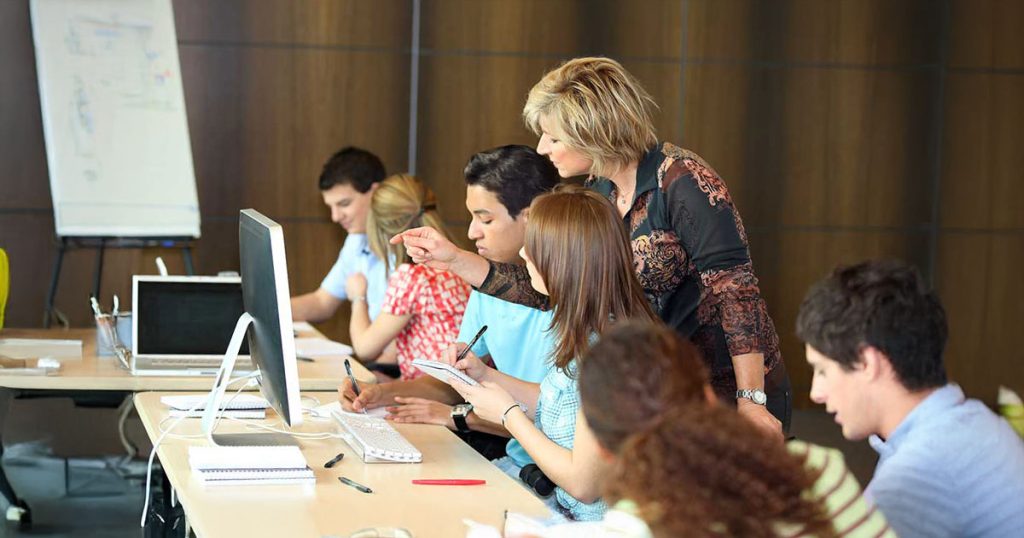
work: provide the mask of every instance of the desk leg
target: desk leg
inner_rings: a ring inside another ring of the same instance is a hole
[[[154,486],[150,494],[150,512],[146,517],[146,525],[144,531],[145,538],[187,538],[188,532],[183,510],[181,506],[172,504],[172,492],[169,480],[161,468],[153,468],[152,482]]]
[[[14,391],[7,388],[0,387],[0,494],[9,505],[6,516],[7,521],[18,523],[21,528],[28,528],[31,524],[31,513],[27,504],[17,496],[7,477],[2,464],[3,449],[3,432],[11,401],[14,395]]]

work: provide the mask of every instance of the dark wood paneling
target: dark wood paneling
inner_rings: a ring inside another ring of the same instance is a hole
[[[423,58],[419,128],[418,173],[438,194],[445,219],[458,222],[468,222],[464,207],[464,187],[462,171],[467,159],[475,152],[499,145],[514,143],[536,145],[537,139],[523,124],[521,114],[527,92],[546,72],[558,63],[544,58],[524,57],[431,56]],[[651,93],[662,109],[656,114],[655,125],[660,137],[670,140],[681,136],[679,107],[681,102],[678,68],[670,64],[638,61],[625,61],[626,66]]]
[[[367,148],[381,156],[389,170],[403,170],[406,164],[408,117],[408,70],[405,59],[397,54],[328,50],[190,46],[180,47],[201,207],[204,214],[236,215],[239,208],[252,207],[277,217],[294,216],[328,218],[316,185],[322,163],[342,145],[353,144]]]
[[[671,59],[680,57],[682,41],[681,3],[675,0],[644,0],[628,2],[578,0],[564,1],[532,0],[513,2],[501,0],[428,0],[423,3],[422,47],[438,54],[472,54],[481,51],[523,55],[544,55],[565,58],[590,55],[607,55],[619,58],[636,57]]]
[[[35,64],[27,2],[6,1],[0,3],[0,141],[0,164],[0,209],[50,208],[51,204]]]
[[[409,48],[411,29],[411,3],[407,0],[384,0],[369,2],[358,0],[305,0],[297,2],[292,0],[220,0],[213,2],[202,0],[174,0],[174,8],[178,40],[229,43],[258,43],[290,46],[307,45],[405,49]]]
[[[1024,315],[1024,282],[1020,277],[1020,267],[1024,266],[1024,234],[949,233],[943,235],[939,245],[939,281],[937,286],[945,307],[951,331],[946,357],[947,368],[952,380],[961,384],[969,395],[994,404],[997,386],[1005,385],[1024,393],[1024,370],[1021,366],[1020,328]]]
[[[933,127],[928,102],[931,78],[929,74],[827,69],[766,69],[738,66],[700,65],[687,67],[685,105],[686,145],[704,156],[726,179],[748,226],[919,226],[930,219],[929,132]]]
[[[1024,130],[1024,76],[968,73],[964,74],[955,73],[948,76],[946,93],[941,198],[941,222],[944,227],[982,229],[1024,229],[1024,182],[1021,177],[1024,166],[1024,154],[1021,150]]]
[[[951,17],[949,66],[954,67],[1009,69],[1024,70],[1024,34],[1020,31],[1024,20],[1024,3],[1016,0],[952,0]]]
[[[527,90],[554,64],[551,60],[540,58],[453,56],[446,57],[430,56],[422,58],[418,136],[417,173],[435,192],[439,199],[442,213],[446,220],[459,222],[467,220],[464,205],[465,193],[462,171],[469,157],[476,152],[500,145],[515,143],[533,145],[537,140],[525,127],[521,119],[521,112]]]
[[[817,0],[788,0],[773,2],[760,2],[756,0],[690,0],[687,15],[687,58],[776,62],[789,64],[810,63],[836,63],[860,65],[917,65],[938,63],[940,52],[941,9],[928,0],[892,2],[888,0],[848,0],[825,2]]]
[[[928,244],[926,234],[890,233],[844,231],[804,232],[800,231],[750,232],[749,237],[755,272],[760,282],[760,287],[779,335],[783,354],[793,385],[796,404],[805,407],[810,405],[808,394],[810,387],[811,372],[805,363],[803,343],[795,337],[795,322],[800,304],[810,285],[829,274],[838,265],[855,263],[866,259],[889,258],[901,259],[921,267],[926,264]]]

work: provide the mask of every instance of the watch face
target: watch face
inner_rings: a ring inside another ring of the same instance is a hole
[[[465,416],[469,414],[473,409],[472,405],[467,403],[458,404],[453,407],[452,414],[455,415]]]
[[[767,400],[766,395],[763,391],[756,390],[752,392],[752,400],[756,403],[760,405],[765,405]]]

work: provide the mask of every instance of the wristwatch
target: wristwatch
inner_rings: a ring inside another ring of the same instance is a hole
[[[748,399],[754,403],[760,405],[765,405],[767,401],[767,397],[765,392],[759,389],[742,389],[736,391],[736,399],[743,398]]]
[[[456,427],[456,430],[461,433],[465,433],[470,431],[466,418],[469,413],[473,410],[472,404],[468,403],[454,405],[451,411],[451,417]]]

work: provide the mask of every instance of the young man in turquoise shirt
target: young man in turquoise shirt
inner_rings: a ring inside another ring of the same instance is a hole
[[[501,146],[478,154],[471,158],[464,171],[467,185],[466,206],[472,216],[468,236],[481,256],[502,263],[526,263],[517,255],[523,245],[529,205],[535,197],[552,189],[559,181],[557,171],[550,162],[529,146]],[[488,328],[474,345],[472,351],[485,360],[490,359],[498,370],[527,381],[540,383],[550,367],[548,357],[554,344],[547,332],[551,321],[551,313],[507,302],[474,291],[471,295],[457,341],[445,352],[453,355],[462,351],[485,324]],[[340,389],[342,406],[357,410],[389,405],[390,418],[395,421],[442,424],[455,431],[476,431],[509,437],[503,426],[481,420],[464,406],[452,406],[462,401],[461,397],[447,385],[428,376],[414,380],[363,387],[360,396],[356,398],[347,379]],[[521,466],[531,461],[516,441],[511,440],[506,449],[510,457]]]
[[[814,369],[810,399],[826,406],[848,440],[868,439],[880,457],[873,477],[864,495],[883,512],[899,536],[960,537],[997,537],[1018,535],[1024,527],[1024,443],[1005,421],[977,400],[967,399],[959,386],[948,382],[942,357],[948,332],[945,314],[936,293],[927,287],[915,269],[899,262],[873,261],[839,269],[811,289],[800,308],[796,333],[806,344],[807,361]]]

